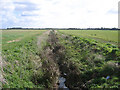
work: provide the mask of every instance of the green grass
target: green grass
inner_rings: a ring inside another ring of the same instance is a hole
[[[44,30],[3,30],[2,33],[2,43],[3,45],[8,43],[8,41],[16,40],[20,40],[25,38],[29,36],[35,35],[36,33],[36,35],[42,32],[44,32]]]
[[[39,88],[43,88],[43,84],[39,84],[35,85],[35,82],[33,82],[36,74],[35,72],[39,73],[39,77],[41,77],[42,79],[43,73],[41,69],[38,69],[36,72],[36,67],[38,67],[40,63],[41,62],[38,62],[40,59],[38,55],[39,51],[37,45],[37,36],[41,35],[44,31],[35,31],[33,30],[29,31],[25,31],[19,30],[21,31],[3,31],[3,39],[2,52],[3,60],[4,68],[3,66],[4,72],[4,77],[7,83],[5,83],[3,84],[3,88]],[[20,38],[21,40],[17,42],[6,43],[7,41],[16,39]],[[35,63],[36,61],[37,63],[37,64]],[[36,77],[37,79],[37,76]]]
[[[60,30],[58,31],[62,32],[66,34],[70,34],[82,37],[91,38],[101,41],[109,42],[118,43],[118,31],[108,30]]]

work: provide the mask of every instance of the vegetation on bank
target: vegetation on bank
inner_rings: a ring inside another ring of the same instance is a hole
[[[120,51],[117,46],[107,43],[101,43],[93,39],[84,38],[72,35],[66,35],[63,33],[59,38],[61,37],[61,42],[65,48],[66,52],[65,53],[65,67],[68,69],[64,72],[67,73],[66,79],[66,83],[69,88],[74,88],[72,89],[79,88],[118,88],[120,84],[120,60]]]

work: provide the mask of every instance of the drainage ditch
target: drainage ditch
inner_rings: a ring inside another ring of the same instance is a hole
[[[60,44],[58,37],[55,31],[50,31],[46,46],[44,48],[43,52],[41,52],[41,56],[39,57],[41,57],[43,61],[42,62],[42,67],[44,72],[46,73],[44,75],[45,79],[49,82],[49,86],[47,82],[46,87],[46,88],[50,88],[63,89],[69,90],[70,89],[74,89],[76,86],[75,85],[79,86],[81,84],[79,83],[78,83],[73,86],[73,82],[74,84],[79,78],[78,79],[79,75],[79,71],[77,67],[76,68],[75,64],[70,61],[66,58],[66,53],[65,48],[64,46]]]

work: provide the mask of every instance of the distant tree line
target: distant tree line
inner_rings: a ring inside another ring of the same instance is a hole
[[[98,28],[24,28],[18,27],[14,27],[12,28],[7,28],[7,30],[15,30],[13,29],[17,30],[15,29],[20,30],[22,29],[23,30],[120,30],[120,29],[116,28],[102,28],[104,27]]]

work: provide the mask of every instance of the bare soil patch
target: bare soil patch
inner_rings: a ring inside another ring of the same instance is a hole
[[[17,40],[13,40],[6,42],[8,43],[17,42],[21,40],[19,39],[15,39]]]

